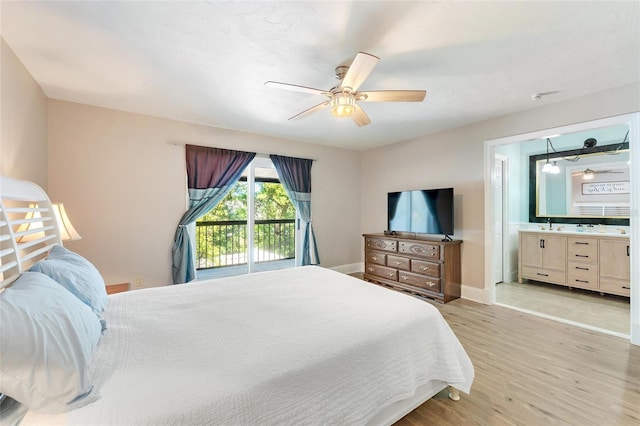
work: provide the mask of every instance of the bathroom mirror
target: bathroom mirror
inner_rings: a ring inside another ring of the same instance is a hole
[[[580,148],[556,151],[552,137],[546,141],[548,152],[529,156],[529,222],[546,222],[549,217],[555,223],[579,223],[629,226],[630,196],[629,144],[626,136],[619,138],[619,142],[601,145],[596,138],[585,138]]]

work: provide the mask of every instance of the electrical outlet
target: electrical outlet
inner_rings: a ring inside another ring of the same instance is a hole
[[[135,280],[135,286],[136,288],[140,288],[143,287],[143,278],[141,277],[137,277]]]

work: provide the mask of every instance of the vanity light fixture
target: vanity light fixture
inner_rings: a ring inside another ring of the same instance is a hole
[[[548,137],[547,140],[547,157],[546,162],[542,168],[542,172],[552,174],[556,174],[560,173],[560,170],[555,161],[554,161],[552,165],[549,161],[549,149],[550,141]]]

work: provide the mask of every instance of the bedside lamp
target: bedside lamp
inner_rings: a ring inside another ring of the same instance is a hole
[[[74,241],[82,238],[72,225],[61,202],[52,204],[54,214],[59,225],[61,241]],[[20,232],[31,231],[17,239],[18,242],[27,242],[37,240],[44,237],[44,232],[37,232],[43,225],[42,221],[34,221],[37,219],[41,218],[40,211],[30,211],[25,218],[30,223],[21,225],[16,232]],[[32,207],[37,208],[37,205]]]
[[[62,241],[73,241],[78,240],[82,238],[72,225],[61,202],[52,204],[58,223],[60,229],[61,237]]]

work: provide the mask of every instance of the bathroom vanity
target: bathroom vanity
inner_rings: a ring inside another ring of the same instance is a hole
[[[521,283],[526,279],[591,290],[611,294],[630,297],[630,241],[628,235],[617,232],[597,233],[549,230],[533,230],[519,230],[518,282]]]

